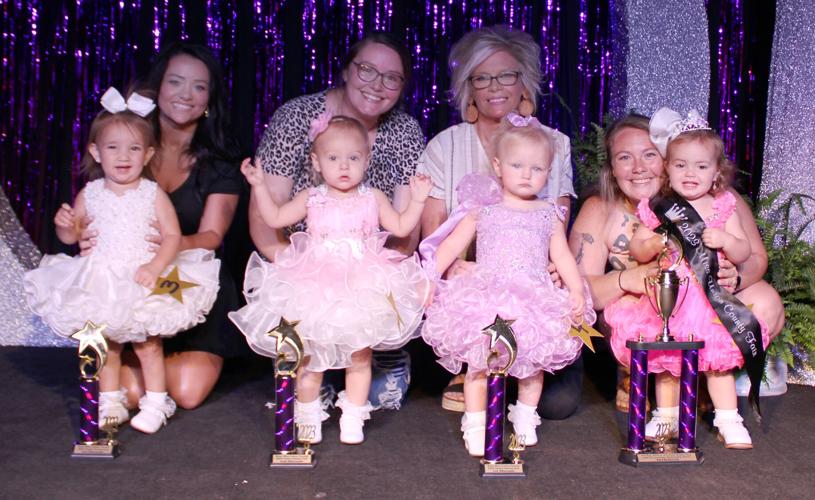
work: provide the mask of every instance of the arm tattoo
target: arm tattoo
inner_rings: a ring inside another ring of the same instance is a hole
[[[587,233],[581,233],[581,240],[577,256],[576,257],[576,262],[579,264],[582,260],[584,253],[584,244],[588,242],[590,245],[594,243],[594,239],[592,235]]]

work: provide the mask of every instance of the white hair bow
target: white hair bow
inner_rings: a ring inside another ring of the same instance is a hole
[[[153,101],[134,92],[130,96],[126,101],[120,93],[114,87],[110,87],[102,96],[100,101],[104,109],[111,113],[117,113],[129,110],[142,117],[145,117],[156,108]]]
[[[651,118],[649,126],[649,132],[650,138],[662,156],[666,156],[668,143],[682,133],[691,130],[710,130],[708,122],[694,109],[690,110],[686,118],[684,118],[677,112],[667,107],[663,107],[656,111]]]

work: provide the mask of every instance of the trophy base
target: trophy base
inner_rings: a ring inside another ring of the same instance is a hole
[[[114,459],[120,454],[120,450],[118,442],[114,440],[109,440],[104,439],[93,442],[79,442],[75,443],[72,451],[71,458],[80,459]]]
[[[700,349],[704,347],[704,341],[673,341],[664,342],[659,340],[648,342],[639,342],[631,340],[626,341],[626,345],[629,349],[654,351],[657,350],[685,350]]]
[[[626,448],[621,449],[618,459],[621,463],[634,467],[660,465],[701,465],[704,461],[704,457],[702,451],[697,449],[686,451],[678,451],[675,445],[666,445],[663,452],[650,447],[640,451],[631,450]]]
[[[518,463],[508,462],[490,462],[483,460],[481,462],[479,476],[486,478],[505,478],[509,479],[526,478],[527,476],[525,466],[523,462]]]
[[[302,448],[298,448],[291,452],[280,452],[276,451],[272,453],[269,468],[314,468],[316,465],[316,458],[313,451],[309,450],[307,451]]]

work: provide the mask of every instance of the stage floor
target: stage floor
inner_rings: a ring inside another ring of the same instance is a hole
[[[785,396],[761,399],[766,423],[760,427],[750,415],[746,419],[756,447],[750,451],[726,451],[704,421],[699,423],[698,442],[707,458],[702,466],[631,468],[618,463],[617,456],[624,437],[625,416],[617,412],[590,380],[585,383],[583,402],[575,416],[563,421],[544,421],[539,430],[540,444],[524,454],[529,472],[527,480],[486,480],[478,477],[478,461],[468,456],[461,442],[459,415],[442,410],[437,393],[416,387],[401,411],[375,412],[365,428],[367,441],[359,446],[341,445],[338,440],[338,409],[324,425],[324,442],[316,447],[318,464],[314,470],[269,470],[268,460],[273,441],[272,412],[265,404],[273,399],[273,378],[264,361],[229,365],[211,398],[195,411],[180,410],[160,432],[150,437],[125,426],[119,434],[124,454],[110,462],[75,461],[69,458],[78,419],[77,361],[74,349],[4,347],[0,349],[0,388],[4,403],[0,416],[4,444],[0,450],[0,497],[7,498],[214,498],[335,499],[584,498],[813,498],[812,452],[815,447],[815,387],[792,386]]]

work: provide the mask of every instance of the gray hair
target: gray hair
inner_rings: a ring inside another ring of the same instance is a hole
[[[534,109],[537,109],[537,100],[541,85],[542,76],[540,62],[540,47],[529,34],[522,31],[512,31],[502,24],[474,30],[464,35],[451,49],[449,57],[449,65],[451,73],[451,102],[459,111],[463,119],[473,91],[468,81],[475,68],[496,52],[505,51],[514,57],[520,64],[520,83],[527,90]]]

